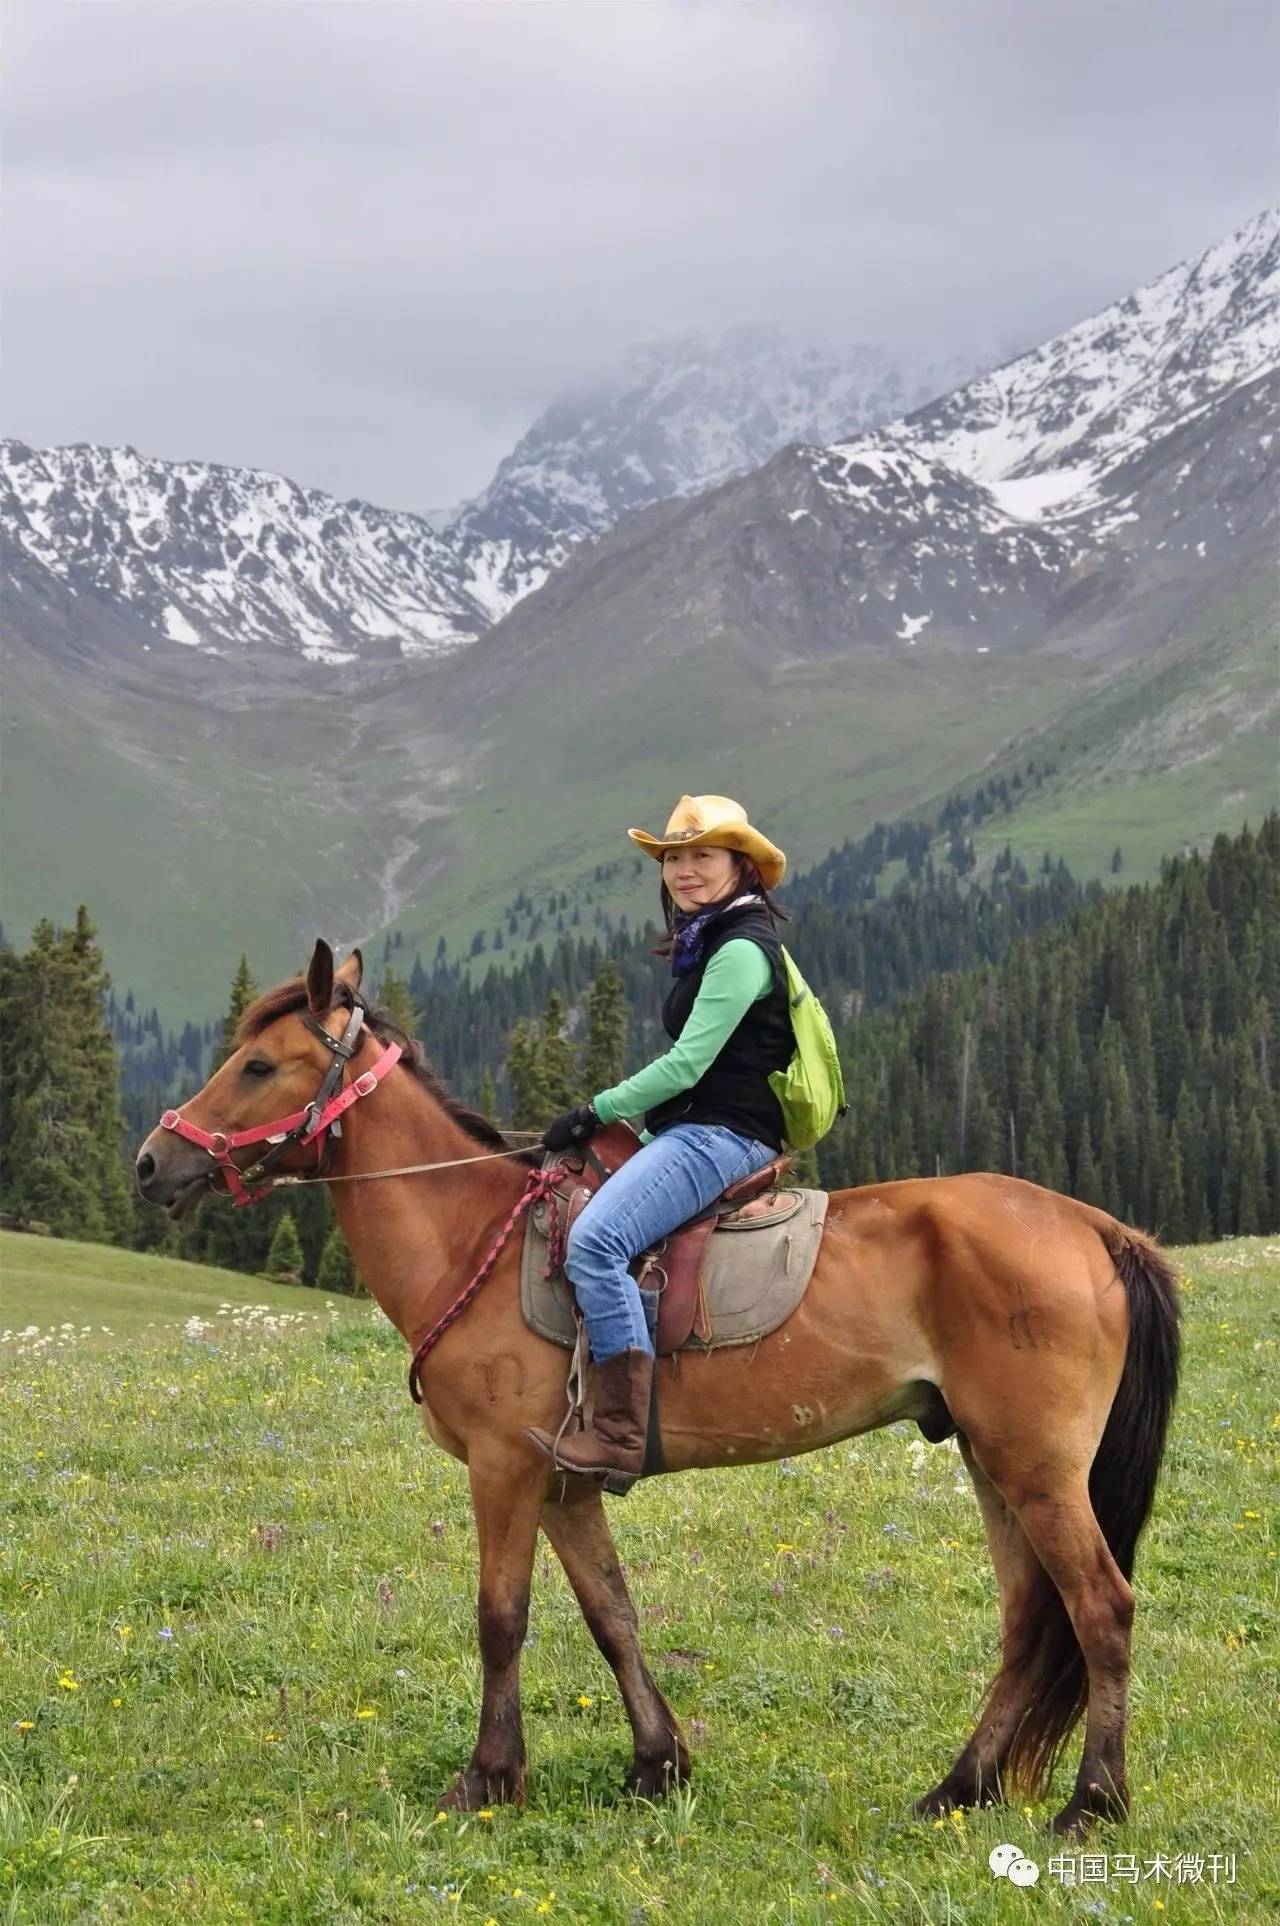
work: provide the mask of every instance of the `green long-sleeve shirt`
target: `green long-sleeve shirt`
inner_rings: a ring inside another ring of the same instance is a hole
[[[671,1048],[625,1080],[591,1098],[593,1107],[604,1124],[638,1116],[697,1082],[709,1067],[752,1003],[768,993],[774,979],[769,957],[756,941],[743,936],[724,942],[708,963],[684,1029]],[[641,1130],[641,1139],[648,1142],[651,1132]]]

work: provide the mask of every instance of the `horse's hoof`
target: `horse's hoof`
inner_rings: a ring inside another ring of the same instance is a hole
[[[1082,1797],[1078,1792],[1051,1822],[1051,1832],[1056,1836],[1084,1840],[1098,1820],[1120,1822],[1127,1818],[1129,1803],[1126,1793],[1109,1790],[1101,1785],[1091,1785]]]
[[[632,1764],[624,1781],[623,1792],[639,1797],[654,1800],[665,1797],[677,1787],[688,1782],[691,1775],[691,1764],[683,1749],[678,1753],[651,1759],[635,1759]]]
[[[1002,1803],[1002,1796],[997,1786],[991,1785],[959,1787],[944,1780],[914,1802],[913,1810],[917,1816],[944,1817],[952,1811],[991,1806]]]
[[[525,1772],[523,1767],[491,1774],[469,1767],[458,1775],[453,1783],[437,1802],[439,1810],[474,1811],[501,1804],[523,1804],[525,1800]]]

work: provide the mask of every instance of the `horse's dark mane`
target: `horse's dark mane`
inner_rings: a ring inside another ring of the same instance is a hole
[[[381,1043],[397,1042],[402,1048],[401,1063],[453,1120],[477,1143],[496,1150],[507,1149],[513,1160],[535,1166],[541,1161],[541,1151],[512,1149],[501,1131],[479,1112],[453,1096],[427,1058],[420,1041],[405,1030],[386,1009],[366,1003],[366,1026]],[[298,975],[261,994],[242,1012],[232,1041],[235,1049],[254,1039],[279,1018],[308,1008],[309,998],[306,978]],[[355,1005],[352,990],[344,980],[335,978],[331,1008],[341,1007],[349,1010]]]

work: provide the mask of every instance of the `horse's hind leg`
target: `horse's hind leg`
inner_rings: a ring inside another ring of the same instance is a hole
[[[1062,1489],[1030,1493],[1017,1504],[1018,1517],[1035,1552],[1060,1592],[1083,1657],[1087,1675],[1087,1710],[1084,1749],[1072,1797],[1053,1821],[1054,1832],[1083,1837],[1096,1817],[1121,1819],[1128,1813],[1125,1750],[1131,1633],[1134,1610],[1134,1594],[1112,1554],[1091,1505],[1086,1474],[1081,1474]]]
[[[1123,1818],[1129,1810],[1123,1747],[1135,1593],[1118,1566],[1089,1501],[1089,1464],[1046,1460],[1041,1436],[1023,1450],[984,1448],[969,1433],[976,1460],[1015,1519],[1038,1563],[1005,1626],[1005,1663],[995,1684],[988,1712],[1003,1704],[998,1761],[1005,1780],[1022,1782],[1035,1794],[1048,1779],[1082,1712],[1088,1712],[1083,1755],[1073,1795],[1052,1822],[1054,1833],[1086,1837],[1095,1818]],[[1014,1688],[1023,1701],[1014,1719]]]
[[[526,1762],[519,1692],[519,1660],[527,1629],[529,1599],[540,1502],[545,1488],[541,1467],[530,1465],[531,1454],[510,1453],[470,1461],[469,1473],[479,1548],[478,1634],[484,1675],[480,1730],[470,1762],[441,1800],[441,1806],[473,1809],[503,1802],[524,1801]]]
[[[633,1731],[634,1757],[624,1789],[655,1798],[690,1777],[690,1761],[676,1717],[648,1671],[640,1648],[637,1618],[618,1560],[599,1488],[584,1481],[568,1480],[566,1498],[543,1505],[541,1523],[566,1572],[595,1641],[616,1676]]]
[[[996,1803],[1004,1796],[1002,1779],[1011,1744],[1030,1703],[1032,1690],[1023,1661],[1023,1624],[1030,1602],[1046,1577],[1014,1513],[977,1462],[963,1432],[956,1441],[975,1488],[997,1577],[1003,1664],[987,1695],[977,1725],[945,1777],[916,1803],[916,1812],[935,1815],[959,1808]]]

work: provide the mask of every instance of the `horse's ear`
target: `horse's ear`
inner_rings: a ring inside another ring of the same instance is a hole
[[[358,947],[352,950],[337,972],[337,977],[345,983],[353,992],[358,991],[362,979],[363,969],[362,953]]]
[[[309,1008],[314,1016],[321,1018],[327,1015],[332,1006],[334,975],[333,953],[329,944],[322,939],[317,939],[307,972],[306,981]]]

